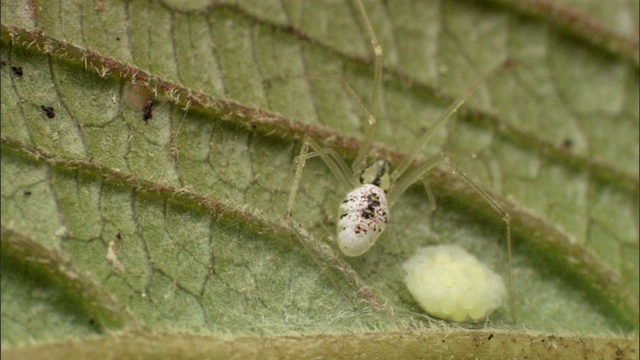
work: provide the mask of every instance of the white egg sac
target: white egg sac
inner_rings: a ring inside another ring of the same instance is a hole
[[[406,272],[405,282],[408,289],[418,303],[429,315],[453,322],[475,322],[486,318],[503,304],[506,295],[506,291],[504,283],[501,277],[459,246],[451,245],[439,245],[420,248],[416,254],[404,263],[403,267]]]

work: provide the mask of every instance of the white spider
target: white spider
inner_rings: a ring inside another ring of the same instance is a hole
[[[438,164],[445,165],[458,175],[472,188],[480,194],[505,222],[509,255],[509,273],[510,305],[512,316],[515,322],[515,312],[513,303],[511,249],[511,232],[510,217],[493,198],[457,168],[455,164],[444,154],[436,154],[411,169],[413,162],[438,129],[456,112],[473,93],[481,85],[504,65],[491,71],[470,87],[462,97],[454,102],[438,117],[433,125],[419,139],[417,144],[397,166],[390,172],[390,163],[384,159],[377,159],[372,162],[366,162],[377,127],[375,116],[380,100],[380,93],[382,85],[383,50],[376,37],[361,0],[355,2],[371,42],[374,55],[374,85],[372,91],[371,110],[367,110],[362,104],[353,90],[344,82],[345,88],[359,103],[368,116],[369,125],[356,158],[350,166],[333,149],[320,146],[314,139],[306,138],[296,161],[296,170],[289,197],[286,219],[290,220],[303,168],[307,159],[317,156],[321,158],[341,184],[347,194],[339,207],[339,220],[337,224],[337,243],[340,250],[346,256],[353,257],[362,255],[372,247],[386,228],[389,217],[389,210],[411,184],[421,181],[426,189],[429,205],[427,215],[436,209],[435,199],[425,175]],[[314,152],[309,152],[310,147]]]

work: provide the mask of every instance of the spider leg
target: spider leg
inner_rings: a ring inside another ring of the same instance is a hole
[[[288,202],[287,209],[285,215],[285,220],[288,224],[291,222],[292,210],[298,190],[299,184],[303,169],[306,163],[306,161],[309,157],[308,153],[309,149],[309,146],[306,142],[302,145],[300,153],[295,159],[296,169],[293,180],[292,185],[290,189]]]
[[[474,84],[466,90],[465,94],[460,98],[451,103],[447,108],[436,120],[432,126],[419,138],[415,147],[397,166],[391,176],[392,182],[395,181],[401,177],[418,155],[423,147],[429,142],[437,130],[439,130],[451,117],[473,94],[483,84],[501,70],[511,65],[511,61],[505,61],[505,62],[494,68],[483,76]]]
[[[301,148],[300,154],[295,158],[296,168],[294,178],[290,190],[286,214],[285,215],[285,221],[289,222],[291,218],[294,204],[303,170],[307,160],[318,155],[324,162],[341,184],[345,192],[355,187],[359,184],[349,170],[348,166],[340,156],[333,149],[323,148],[314,140],[310,138],[306,138]],[[309,147],[314,151],[309,153]]]
[[[460,170],[453,160],[448,157],[443,155],[443,164],[447,166],[453,173],[459,176],[474,190],[486,201],[501,218],[504,222],[506,227],[506,233],[508,257],[508,270],[509,276],[508,280],[509,296],[509,307],[512,320],[515,324],[516,320],[515,295],[513,285],[513,274],[512,251],[511,226],[511,221],[509,213],[504,210],[496,200],[492,197],[483,189],[479,186],[468,176]]]
[[[434,167],[440,163],[444,162],[444,157],[441,153],[427,159],[421,164],[403,176],[397,179],[393,186],[389,191],[387,195],[387,199],[390,208],[399,198],[406,190],[410,186],[422,178]],[[431,193],[431,197],[433,200],[433,194]],[[428,197],[430,192],[428,191]]]
[[[418,214],[414,216],[408,223],[408,225],[404,226],[402,230],[393,237],[400,238],[405,238],[404,233],[407,229],[412,228],[415,223],[420,220],[428,217],[435,211],[437,206],[435,197],[433,193],[432,189],[425,175],[421,180],[427,194],[428,208],[422,211]]]
[[[360,103],[362,108],[367,112],[369,125],[367,129],[358,154],[352,164],[352,171],[359,174],[361,164],[363,164],[370,151],[371,146],[377,130],[376,116],[381,102],[383,60],[383,49],[376,36],[362,1],[357,0],[353,1],[371,44],[374,60],[374,84],[372,90],[370,110],[368,112],[361,102]],[[354,91],[345,83],[343,83],[354,97],[358,98]]]
[[[432,214],[436,209],[437,205],[436,200],[431,187],[425,175],[421,180],[425,189],[427,196],[428,207],[413,218],[405,228],[410,228],[414,223],[420,219],[426,218]]]
[[[426,210],[422,212],[421,217],[426,217],[430,215],[431,213],[435,211],[437,204],[436,206],[436,201],[431,187],[426,178],[427,177],[423,177],[422,179],[423,185],[424,186],[427,193],[427,197],[429,205],[429,206]]]

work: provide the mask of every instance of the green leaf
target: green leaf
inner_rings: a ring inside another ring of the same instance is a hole
[[[549,351],[606,353],[617,348],[624,357],[638,352],[637,335],[639,287],[639,155],[638,2],[599,5],[497,2],[363,2],[385,52],[384,87],[373,156],[383,156],[397,164],[448,105],[484,75],[507,61],[512,63],[484,84],[421,152],[415,164],[442,151],[510,214],[513,232],[513,273],[517,322],[511,322],[507,305],[483,324],[453,325],[425,316],[403,285],[402,263],[421,246],[455,242],[508,278],[505,224],[488,203],[446,166],[429,173],[439,207],[429,218],[419,217],[429,207],[424,189],[412,186],[394,207],[387,232],[365,256],[349,259],[338,255],[333,244],[337,207],[344,194],[326,165],[314,157],[305,166],[290,225],[283,220],[301,140],[307,136],[337,151],[349,164],[356,156],[366,124],[365,113],[339,80],[344,79],[368,109],[374,83],[370,41],[354,3],[340,1],[143,2],[35,2],[2,1],[2,355],[81,357],[89,350],[118,357],[229,354],[252,343],[257,353],[279,357],[317,351],[350,357],[365,348],[376,356],[392,356],[402,342],[407,357],[441,354],[488,357]],[[42,107],[53,107],[53,119]]]

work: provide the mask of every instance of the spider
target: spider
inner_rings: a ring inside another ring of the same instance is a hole
[[[383,49],[378,41],[365,9],[361,0],[356,0],[355,4],[371,43],[374,59],[374,84],[371,97],[371,105],[369,111],[362,103],[351,87],[345,81],[341,81],[345,88],[358,102],[368,118],[368,125],[361,146],[356,157],[350,166],[345,161],[335,150],[323,147],[312,138],[305,138],[299,154],[296,158],[296,168],[294,178],[290,191],[285,219],[290,221],[301,176],[307,159],[314,157],[320,157],[340,183],[347,195],[339,206],[336,236],[337,246],[345,256],[356,257],[364,254],[375,244],[386,228],[389,217],[389,211],[407,189],[416,182],[421,182],[426,190],[429,206],[425,213],[426,216],[436,209],[435,198],[425,175],[437,165],[443,165],[459,176],[487,202],[499,215],[505,223],[508,252],[510,312],[515,322],[515,315],[512,281],[511,234],[510,216],[489,194],[473,182],[469,177],[459,170],[457,166],[447,155],[440,153],[430,157],[411,169],[413,162],[433,136],[467,100],[480,86],[502,68],[508,66],[508,62],[486,74],[466,91],[463,96],[455,101],[436,119],[434,123],[419,139],[414,147],[400,163],[391,170],[391,164],[387,159],[378,158],[373,161],[367,161],[377,129],[376,113],[379,105],[382,86]]]

